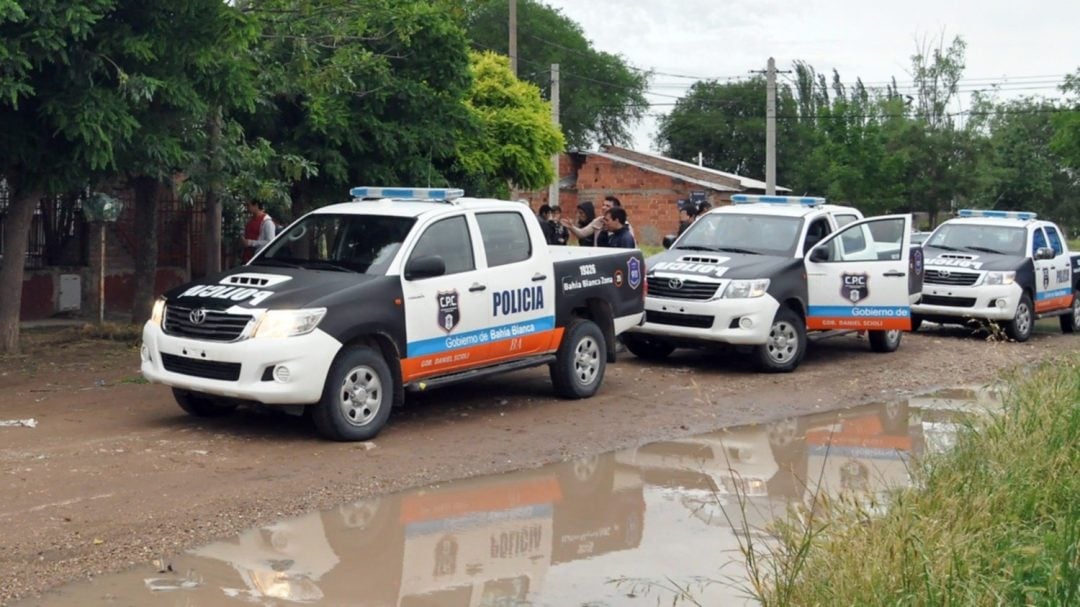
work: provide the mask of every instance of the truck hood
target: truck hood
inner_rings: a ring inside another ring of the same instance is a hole
[[[802,259],[796,258],[765,255],[748,255],[723,252],[695,251],[680,249],[671,249],[651,257],[645,262],[650,275],[659,272],[687,277],[705,277],[717,279],[751,279],[770,278],[802,263]]]
[[[929,268],[961,269],[983,271],[1007,271],[1018,270],[1029,260],[1025,257],[1016,255],[1002,255],[968,251],[954,251],[924,246],[924,265]]]
[[[171,303],[205,307],[212,309],[227,309],[236,306],[249,309],[293,309],[324,306],[356,296],[355,292],[374,280],[384,277],[348,272],[255,266],[242,266],[176,287],[165,293],[166,299]]]

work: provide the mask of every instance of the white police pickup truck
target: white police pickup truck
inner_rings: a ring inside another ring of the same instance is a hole
[[[171,386],[178,404],[191,415],[210,416],[227,413],[243,400],[272,405],[309,405],[318,432],[335,440],[365,440],[375,436],[386,423],[392,406],[403,402],[405,389],[420,390],[498,372],[548,364],[556,394],[570,398],[592,397],[602,382],[606,363],[615,359],[615,336],[641,321],[645,286],[643,259],[639,250],[548,247],[536,217],[524,204],[496,200],[463,198],[461,190],[390,188],[353,188],[354,201],[320,208],[290,225],[246,265],[167,292],[155,305],[152,318],[144,326],[141,371],[148,380]]]
[[[622,337],[629,351],[642,358],[657,359],[668,356],[676,347],[694,347],[721,343],[751,347],[757,367],[766,372],[790,372],[799,365],[807,347],[807,331],[822,331],[821,337],[866,330],[873,351],[890,352],[899,347],[901,332],[911,328],[910,306],[921,291],[922,250],[910,247],[911,217],[905,214],[864,219],[856,209],[826,204],[823,198],[775,196],[734,195],[732,205],[714,209],[692,224],[665,252],[648,259],[646,321]]]
[[[913,323],[916,330],[924,319],[940,323],[963,324],[970,320],[1001,322],[1009,338],[1022,343],[1030,338],[1036,318],[1058,316],[1062,330],[1067,333],[1080,332],[1080,253],[1070,253],[1064,234],[1054,223],[1037,219],[1036,213],[964,209],[956,217],[941,224],[925,242],[926,271],[922,298],[913,308]]]

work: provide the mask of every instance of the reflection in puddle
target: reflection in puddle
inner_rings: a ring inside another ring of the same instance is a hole
[[[910,458],[951,447],[964,416],[999,403],[992,390],[950,389],[896,403],[873,405],[723,430],[523,472],[475,479],[365,500],[246,531],[237,538],[200,547],[174,559],[170,574],[146,568],[61,588],[29,605],[164,605],[181,607],[292,604],[418,607],[518,607],[528,605],[654,605],[662,593],[645,585],[610,583],[616,578],[658,581],[706,579],[722,582],[695,587],[694,597],[704,605],[746,603],[739,535],[745,529],[763,538],[767,524],[796,504],[809,505],[818,491],[880,504],[887,489],[907,484]]]

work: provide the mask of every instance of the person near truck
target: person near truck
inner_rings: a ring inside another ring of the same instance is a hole
[[[568,218],[562,218],[562,225],[575,235],[580,246],[594,246],[594,236],[591,230],[586,232],[586,228],[590,228],[596,216],[592,201],[586,201],[577,205],[577,219],[576,224],[571,222]]]
[[[265,210],[262,201],[249,200],[245,204],[247,210],[251,216],[245,226],[242,239],[243,248],[242,259],[244,263],[248,262],[257,252],[274,238],[276,231],[276,226],[270,216]]]
[[[548,245],[556,244],[556,236],[555,225],[552,220],[552,207],[546,204],[540,206],[537,214],[545,240]]]
[[[697,206],[692,202],[685,200],[681,200],[679,203],[679,218],[678,235],[680,235],[693,223],[696,218],[698,213]]]
[[[578,238],[580,243],[584,246],[606,246],[606,224],[604,216],[609,209],[622,207],[621,201],[613,195],[607,195],[601,205],[600,215],[596,217],[584,226],[576,226],[563,222]],[[633,228],[627,222],[626,226],[633,237]]]
[[[569,239],[569,231],[562,223],[562,212],[560,206],[555,206],[551,208],[551,221],[554,227],[555,233],[555,245],[566,245]]]
[[[604,242],[597,245],[614,248],[637,248],[635,238],[630,230],[625,209],[621,207],[612,207],[604,213],[604,230],[601,234]]]

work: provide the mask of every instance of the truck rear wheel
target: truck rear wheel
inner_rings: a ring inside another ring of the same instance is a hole
[[[1032,333],[1034,324],[1031,298],[1025,293],[1021,297],[1018,303],[1013,319],[1005,324],[1005,331],[1007,336],[1011,339],[1017,342],[1026,342],[1030,337]]]
[[[779,373],[791,372],[796,369],[804,356],[807,345],[806,329],[804,320],[790,308],[781,308],[777,312],[772,323],[766,343],[756,347],[754,351],[757,366],[762,372]]]
[[[321,400],[313,406],[312,419],[319,434],[328,439],[340,441],[361,441],[373,439],[385,425],[389,417],[393,395],[393,381],[389,368],[380,353],[367,346],[355,346],[343,350],[332,365],[328,375]]]
[[[912,315],[911,320],[911,331],[914,332],[918,331],[922,325],[924,321],[923,317],[916,315]]]
[[[188,414],[197,417],[221,417],[231,414],[237,408],[236,404],[221,401],[215,397],[202,393],[176,388],[172,389],[174,398],[179,406]]]
[[[1073,299],[1070,313],[1059,317],[1061,329],[1063,333],[1070,334],[1080,332],[1080,289],[1073,289]]]
[[[550,365],[550,376],[556,394],[561,397],[577,399],[592,397],[601,385],[606,367],[606,347],[602,331],[593,321],[585,319],[576,319],[568,326],[556,355],[556,361]]]
[[[675,347],[660,339],[649,336],[628,333],[622,335],[622,340],[629,351],[639,358],[655,361],[665,359],[674,351]]]
[[[872,350],[879,353],[888,353],[896,351],[900,345],[902,337],[902,331],[898,330],[887,330],[885,331],[868,331],[869,342]]]

